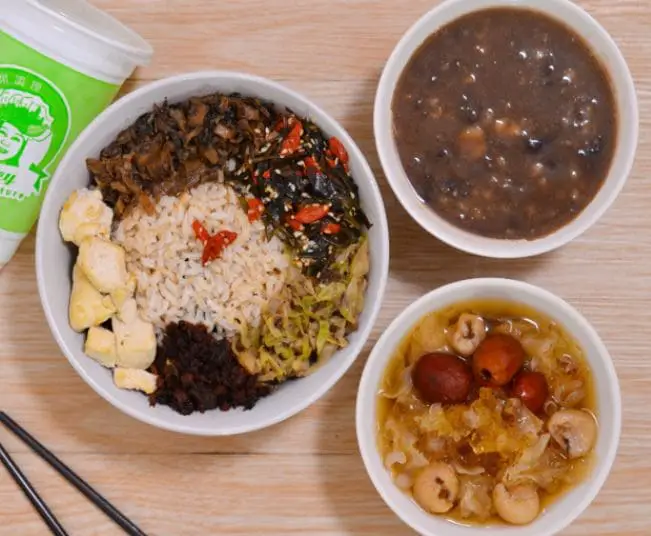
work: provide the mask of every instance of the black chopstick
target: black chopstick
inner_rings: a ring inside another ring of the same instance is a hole
[[[50,529],[51,533],[56,536],[68,536],[68,534],[48,507],[26,477],[15,463],[4,447],[0,443],[0,460],[10,474],[46,524]]]
[[[145,533],[94,489],[23,428],[4,412],[0,410],[0,421],[12,432],[18,437],[38,455],[50,465],[62,476],[74,486],[130,536],[147,536]]]

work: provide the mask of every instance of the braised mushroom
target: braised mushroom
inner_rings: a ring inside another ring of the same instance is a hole
[[[530,484],[523,484],[508,488],[502,483],[498,483],[493,490],[493,502],[495,509],[500,517],[508,523],[516,525],[524,525],[529,523],[535,519],[538,515],[540,510],[540,501],[538,493],[535,487]]]
[[[419,474],[414,483],[413,490],[413,496],[416,501],[422,508],[431,513],[440,514],[450,511],[454,506],[458,498],[460,485],[458,478],[454,470],[450,465],[441,462],[437,462],[430,465]]]
[[[597,427],[594,417],[585,411],[571,409],[567,409],[556,412],[550,419],[548,423],[548,429],[553,438],[571,459],[583,457],[591,451],[596,441],[597,433]]]
[[[468,313],[462,313],[458,320],[449,333],[449,339],[450,343],[456,352],[465,357],[472,355],[479,345],[486,337],[486,325],[484,319],[480,316]]]

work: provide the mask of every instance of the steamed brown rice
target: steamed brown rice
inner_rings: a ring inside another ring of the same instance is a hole
[[[113,238],[126,249],[127,269],[137,277],[136,299],[143,317],[160,329],[170,323],[182,320],[207,326],[231,336],[245,326],[258,326],[263,308],[283,287],[288,263],[281,241],[276,238],[267,241],[262,221],[249,222],[246,213],[240,207],[237,194],[229,187],[218,183],[206,183],[178,197],[165,196],[156,204],[154,215],[148,215],[140,208],[134,210],[118,225]],[[226,229],[239,235],[234,243],[224,250],[220,258],[203,267],[201,260],[203,245],[195,237],[192,224],[197,219],[211,234]]]

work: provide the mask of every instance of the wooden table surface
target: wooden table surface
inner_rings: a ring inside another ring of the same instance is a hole
[[[380,171],[372,134],[372,104],[379,73],[401,34],[436,0],[230,0],[92,0],[151,41],[157,53],[150,67],[137,71],[126,90],[165,76],[199,69],[236,69],[271,77],[309,96],[340,120],[360,145],[375,169],[383,191],[390,222],[392,253],[390,280],[384,305],[371,339],[354,367],[319,403],[288,421],[262,432],[234,438],[214,439],[186,437],[158,430],[125,416],[100,398],[73,371],[49,333],[38,299],[33,263],[34,238],[27,239],[14,259],[0,275],[0,407],[29,429],[151,535],[412,535],[382,502],[367,477],[357,450],[354,426],[354,401],[362,366],[375,339],[402,308],[426,291],[457,279],[478,276],[506,276],[541,285],[573,303],[595,325],[613,355],[621,383],[624,406],[624,427],[618,458],[608,482],[593,505],[564,535],[651,535],[651,305],[651,189],[648,182],[651,171],[651,33],[651,13],[646,0],[585,0],[579,3],[599,19],[620,45],[636,80],[641,107],[641,138],[635,170],[617,202],[594,228],[572,244],[553,254],[521,261],[497,261],[471,257],[448,248],[421,230],[399,206]],[[118,535],[120,531],[8,433],[0,429],[0,441],[8,448],[72,535]],[[0,469],[0,535],[18,536],[45,535],[47,530],[7,474]]]

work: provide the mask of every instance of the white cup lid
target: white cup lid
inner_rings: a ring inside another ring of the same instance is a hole
[[[145,65],[150,61],[153,51],[152,46],[138,34],[106,13],[94,7],[83,0],[26,0],[31,4],[74,28],[132,56],[133,60],[139,65]]]
[[[138,34],[111,16],[89,4],[84,0],[24,0],[20,2],[13,0],[0,0],[1,16],[0,27],[26,44],[55,59],[87,74],[110,82],[121,83],[128,77],[136,66],[143,66],[148,64],[153,54],[152,46]]]

